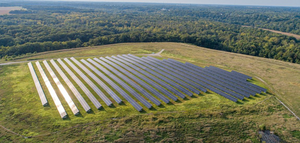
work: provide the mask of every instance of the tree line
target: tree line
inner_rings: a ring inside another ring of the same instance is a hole
[[[284,18],[287,13],[297,13],[298,9],[272,8],[252,8],[233,6],[199,6],[166,4],[126,4],[122,3],[118,4],[106,3],[78,3],[58,2],[59,6],[55,6],[55,3],[47,2],[43,5],[31,4],[28,2],[22,6],[29,12],[19,11],[13,11],[13,15],[0,16],[0,57],[15,56],[30,53],[47,51],[70,48],[128,42],[179,42],[188,43],[209,48],[275,59],[296,63],[300,63],[300,43],[294,38],[257,29],[244,28],[240,25],[257,23],[262,24],[267,24],[258,21],[265,21],[266,15],[276,16],[282,18],[276,22],[287,23],[290,19]],[[274,22],[269,22],[268,26],[274,25]]]

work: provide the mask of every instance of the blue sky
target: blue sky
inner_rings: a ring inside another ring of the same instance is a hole
[[[235,5],[257,5],[276,6],[293,6],[300,7],[300,0],[52,0],[55,1],[91,1],[118,2],[145,2],[164,3],[185,3],[204,4],[216,4]]]

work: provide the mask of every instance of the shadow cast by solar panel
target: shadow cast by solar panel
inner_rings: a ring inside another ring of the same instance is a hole
[[[157,111],[157,109],[152,106],[149,110],[153,111]]]
[[[88,113],[87,111],[88,114],[95,114],[95,113],[91,108]]]
[[[46,105],[43,106],[45,107],[51,107],[49,103]]]
[[[194,98],[198,98],[197,95],[196,97],[194,93],[193,95],[189,97]]]
[[[170,102],[168,103],[166,104],[168,105],[175,105],[171,102]]]
[[[112,108],[116,108],[117,107],[113,104],[110,106],[108,107]]]
[[[145,114],[147,113],[143,108],[140,112],[140,113]]]
[[[242,103],[249,102],[251,101],[245,98],[241,101],[244,102]]]
[[[71,120],[69,116],[68,117],[68,114],[66,118],[63,118],[63,120],[65,120],[68,121],[66,120],[70,121]]]
[[[122,101],[120,104],[117,104],[121,106],[126,106],[125,102]]]
[[[239,100],[235,103],[243,105],[244,103]]]
[[[97,110],[101,111],[105,111],[107,110],[103,107],[102,106],[101,108]]]
[[[267,94],[271,94],[272,96],[272,94],[267,92],[267,93],[262,92],[260,95],[265,96],[267,96]]]
[[[251,96],[246,99],[249,99],[254,100],[256,99],[252,96]]]
[[[187,97],[183,98],[184,102],[185,101],[191,100]]]
[[[201,97],[201,96],[205,96],[203,95],[207,93],[206,92],[204,93],[202,92],[198,93],[200,94],[196,94]]]
[[[178,100],[174,102],[178,103],[182,103],[182,101],[178,99]]]
[[[253,97],[256,98],[262,98],[260,94],[257,94]]]
[[[83,116],[80,111],[77,115],[74,116],[78,117],[82,117],[83,119]]]
[[[209,91],[207,90],[206,94],[213,94],[215,92]]]
[[[162,104],[161,104],[157,107],[164,108],[166,107]]]

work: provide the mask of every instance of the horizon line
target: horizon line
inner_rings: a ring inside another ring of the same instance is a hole
[[[196,3],[178,2],[140,2],[122,1],[107,1],[89,0],[55,0],[21,0],[20,1],[24,2],[27,1],[50,2],[88,2],[86,3],[90,2],[105,3],[134,3],[155,4],[174,4],[191,5],[189,4],[198,5],[207,5],[224,6],[247,6],[264,7],[283,7],[287,8],[288,7],[295,8],[299,8],[300,6],[300,5],[291,6],[289,5],[266,5],[252,4],[246,5],[248,4],[224,4],[218,3],[220,4],[212,3]],[[9,1],[7,0],[8,3],[13,2],[13,1]],[[19,1],[20,0],[15,0],[15,1]],[[5,0],[4,1],[5,3]]]

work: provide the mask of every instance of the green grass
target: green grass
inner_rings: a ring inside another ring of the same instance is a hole
[[[123,98],[118,94],[126,103],[119,105],[114,102],[114,107],[107,107],[92,89],[87,86],[104,107],[104,108],[98,111],[68,74],[66,74],[88,103],[92,109],[92,113],[85,113],[82,107],[69,89],[66,89],[81,112],[79,116],[73,115],[69,107],[62,97],[59,92],[57,92],[60,99],[69,116],[64,120],[61,119],[38,71],[34,63],[33,64],[35,68],[50,105],[46,107],[42,107],[26,63],[5,66],[0,66],[0,119],[1,125],[23,135],[28,136],[41,135],[57,131],[62,131],[56,134],[52,134],[46,138],[42,137],[37,137],[25,140],[4,131],[0,131],[0,141],[7,142],[11,141],[56,142],[81,142],[113,141],[117,140],[121,142],[142,140],[147,141],[170,141],[174,138],[173,142],[188,141],[229,142],[230,140],[243,142],[249,139],[255,142],[259,140],[255,133],[259,129],[259,125],[264,124],[267,129],[274,130],[283,138],[288,141],[298,141],[296,137],[290,137],[299,124],[291,114],[281,106],[272,98],[262,103],[258,102],[275,95],[271,88],[267,94],[261,94],[239,102],[235,103],[221,96],[211,92],[194,95],[183,100],[169,104],[164,104],[158,107],[155,104],[153,109],[147,109],[143,105],[145,112],[138,112]],[[279,90],[273,80],[268,80],[267,75],[257,69],[253,72],[247,68],[247,63],[252,66],[251,59],[244,62],[244,68],[239,67],[240,61],[232,61],[232,57],[241,59],[244,57],[237,54],[227,55],[218,51],[204,49],[194,46],[172,43],[138,43],[133,44],[118,44],[87,48],[49,52],[49,54],[41,53],[18,60],[43,59],[70,57],[74,56],[77,60],[103,56],[132,53],[133,54],[146,54],[160,51],[162,49],[166,49],[161,58],[172,58],[182,61],[188,61],[203,67],[210,65],[218,66],[227,70],[234,70],[241,71],[252,76],[258,76],[263,78],[266,82],[271,84],[276,90]],[[266,88],[270,88],[255,78],[250,82]],[[58,90],[51,77],[42,63],[41,63],[49,79],[56,91]],[[63,85],[67,86],[48,60],[48,63],[59,78]],[[199,56],[204,50],[206,54]],[[70,129],[67,128],[78,126],[78,127]],[[291,95],[281,94],[287,97]],[[231,59],[232,63],[226,61]],[[277,75],[272,78],[279,78]],[[74,69],[70,68],[74,73]],[[291,79],[287,78],[287,82]],[[224,54],[221,56],[217,54]]]

